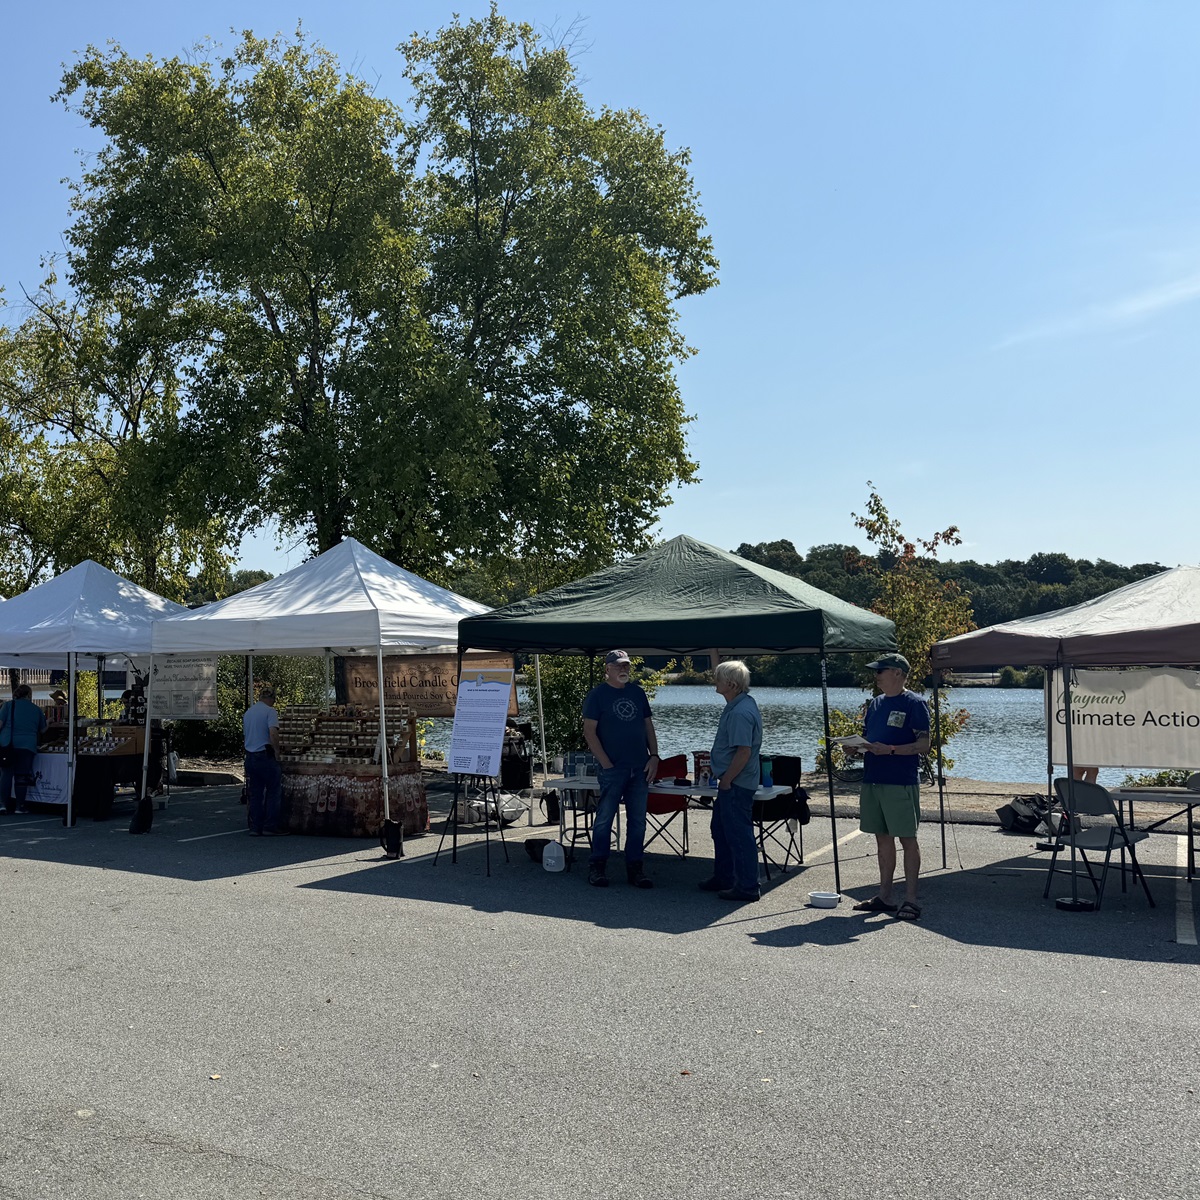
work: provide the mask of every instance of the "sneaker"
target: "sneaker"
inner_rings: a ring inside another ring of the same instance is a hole
[[[748,892],[744,892],[733,889],[728,889],[718,892],[719,898],[723,900],[740,903],[747,902],[757,902],[760,898],[760,891]]]
[[[699,882],[697,886],[701,890],[707,892],[720,892],[726,889],[726,884],[715,877],[710,877]]]
[[[606,887],[610,885],[606,874],[606,863],[602,862],[590,862],[588,872],[588,882],[591,886],[598,887]]]
[[[276,828],[278,829],[266,830],[263,831],[263,836],[275,837],[286,836],[290,836],[290,830],[286,828]]]
[[[627,880],[631,886],[641,889],[651,889],[654,885],[652,880],[645,875],[643,864],[639,862],[627,864]]]

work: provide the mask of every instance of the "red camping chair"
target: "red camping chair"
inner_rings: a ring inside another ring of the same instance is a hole
[[[681,857],[685,857],[689,848],[687,815],[689,798],[686,794],[657,792],[651,790],[648,795],[647,812],[647,828],[654,831],[645,840],[647,850],[655,840],[662,838],[670,849]],[[688,768],[687,754],[680,754],[660,761],[655,778],[661,780],[686,777]],[[678,833],[670,827],[682,816],[682,829]]]

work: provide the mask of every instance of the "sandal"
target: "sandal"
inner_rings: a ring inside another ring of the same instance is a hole
[[[921,908],[913,902],[905,901],[900,906],[896,913],[897,919],[913,921],[919,920],[921,916]]]
[[[883,900],[880,896],[876,895],[870,899],[862,901],[853,905],[853,911],[876,912],[897,913],[897,906]]]

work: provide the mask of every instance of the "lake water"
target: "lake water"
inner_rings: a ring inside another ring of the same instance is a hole
[[[948,745],[947,754],[955,759],[952,775],[997,782],[1045,782],[1045,729],[1042,691],[1019,689],[951,688],[947,708],[967,708],[971,715],[968,725]],[[800,755],[806,770],[812,769],[823,728],[821,691],[813,688],[763,688],[752,691],[764,718],[764,753]],[[660,689],[651,704],[663,756],[710,747],[723,702],[710,686],[668,686]],[[856,713],[869,693],[856,688],[830,688],[829,707]],[[450,721],[439,721],[427,744],[443,751],[448,748]],[[1099,782],[1109,785],[1120,783],[1126,773],[1122,768],[1102,769]],[[523,714],[534,711],[525,688],[521,688],[520,701]]]

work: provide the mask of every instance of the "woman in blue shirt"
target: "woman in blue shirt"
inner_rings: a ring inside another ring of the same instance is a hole
[[[33,703],[31,687],[22,683],[13,693],[13,699],[0,707],[0,750],[6,755],[4,767],[0,772],[0,791],[6,813],[15,813],[18,805],[24,803],[40,735],[46,730],[46,718],[41,709]]]

